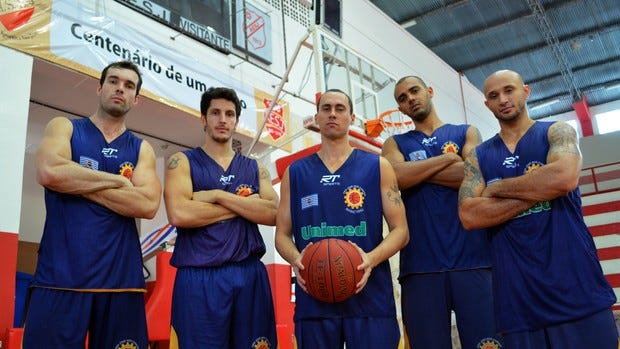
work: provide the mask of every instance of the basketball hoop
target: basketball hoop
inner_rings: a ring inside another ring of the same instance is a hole
[[[386,138],[395,134],[400,134],[410,130],[414,129],[413,121],[409,119],[405,119],[404,115],[399,110],[395,109],[386,111],[380,114],[377,119],[366,120],[365,129],[367,135],[374,138],[378,137],[382,135],[387,136]]]

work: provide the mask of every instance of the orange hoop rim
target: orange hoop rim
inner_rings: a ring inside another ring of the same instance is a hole
[[[391,114],[397,112],[401,112],[397,109],[391,109],[393,110],[388,110],[381,113],[377,119],[378,120],[379,120],[383,123],[388,127],[399,127],[411,125],[413,124],[413,120],[409,120],[401,122],[392,122],[384,121],[383,118]]]

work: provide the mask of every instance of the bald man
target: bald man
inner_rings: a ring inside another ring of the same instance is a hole
[[[523,349],[557,348],[568,349],[597,348],[618,349],[618,335],[611,308],[616,298],[601,269],[593,240],[583,220],[578,182],[581,166],[581,156],[575,129],[563,122],[543,122],[531,120],[525,105],[531,91],[517,72],[502,70],[494,73],[487,78],[484,85],[485,104],[499,121],[501,132],[474,149],[466,158],[464,179],[459,192],[459,215],[466,229],[487,228],[491,238],[495,315],[498,330],[504,335],[505,347]]]

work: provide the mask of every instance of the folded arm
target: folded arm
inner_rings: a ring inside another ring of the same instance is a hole
[[[532,200],[538,202],[552,199],[566,195],[577,187],[581,168],[581,156],[578,144],[578,140],[575,130],[569,125],[563,122],[558,122],[549,127],[548,136],[550,148],[546,158],[547,163],[521,176],[502,180],[491,184],[487,189],[485,196],[504,198],[510,198],[526,200]]]
[[[144,139],[141,144],[138,161],[133,171],[131,178],[131,185],[118,188],[103,189],[95,192],[87,193],[83,194],[83,196],[108,208],[117,213],[127,217],[144,218],[150,219],[154,217],[158,210],[161,202],[161,196],[162,190],[160,181],[156,174],[155,161],[155,154],[150,144]]]
[[[42,141],[37,151],[35,159],[37,180],[40,184],[49,189],[62,193],[77,195],[91,193],[104,189],[111,189],[132,186],[131,182],[123,176],[95,170],[84,167],[72,160],[71,141],[73,126],[67,118],[61,117],[56,117],[47,124]]]
[[[458,161],[453,163],[428,179],[428,182],[452,188],[458,190],[464,177],[464,156],[483,141],[479,130],[473,126],[469,126],[466,133],[466,138],[461,152],[462,158]]]
[[[426,181],[435,176],[435,181],[447,181],[438,174],[451,165],[463,161],[457,154],[451,153],[433,157],[424,160],[412,161],[406,161],[404,156],[400,151],[392,136],[385,141],[382,150],[382,156],[386,158],[391,164],[395,172],[399,189],[407,189]]]
[[[472,150],[466,159],[464,166],[465,172],[463,181],[459,190],[459,202],[458,204],[459,216],[463,225],[467,229],[474,229],[491,227],[506,222],[534,205],[537,201],[527,200],[490,197],[482,195],[487,187],[480,170],[476,152]]]
[[[222,190],[212,190],[204,192],[198,192],[194,193],[194,200],[202,201],[220,205],[254,223],[273,226],[275,225],[278,202],[278,197],[271,183],[271,178],[268,171],[259,163],[259,190],[258,195],[251,195],[244,197]]]
[[[169,221],[173,226],[181,228],[191,228],[200,227],[236,217],[236,213],[229,209],[220,205],[194,199],[193,184],[190,173],[190,167],[189,162],[185,154],[181,153],[176,153],[168,161],[165,174],[164,197],[168,217]]]

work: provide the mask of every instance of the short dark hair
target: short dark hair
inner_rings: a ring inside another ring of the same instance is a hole
[[[138,75],[138,80],[136,88],[136,96],[138,96],[141,88],[142,82],[142,77],[139,69],[137,65],[129,61],[120,61],[111,63],[103,69],[101,75],[99,83],[102,87],[107,77],[107,73],[110,68],[125,69],[132,70]]]
[[[232,89],[224,87],[211,87],[203,93],[201,98],[200,107],[201,115],[206,116],[209,107],[213,99],[224,99],[233,102],[235,106],[236,118],[238,119],[241,113],[241,102],[238,97],[235,91]]]
[[[326,93],[331,92],[343,94],[347,99],[351,115],[352,113],[353,115],[353,106],[352,101],[348,94],[343,91],[339,89],[333,88],[334,89],[329,89],[323,92],[319,98],[316,105],[318,113],[319,109],[320,102],[322,98]]]
[[[424,88],[427,88],[427,86],[423,79],[421,77],[413,75],[408,75],[410,76],[405,76],[401,78],[397,81],[395,85],[397,86],[398,85],[407,79],[412,78],[418,80]]]

